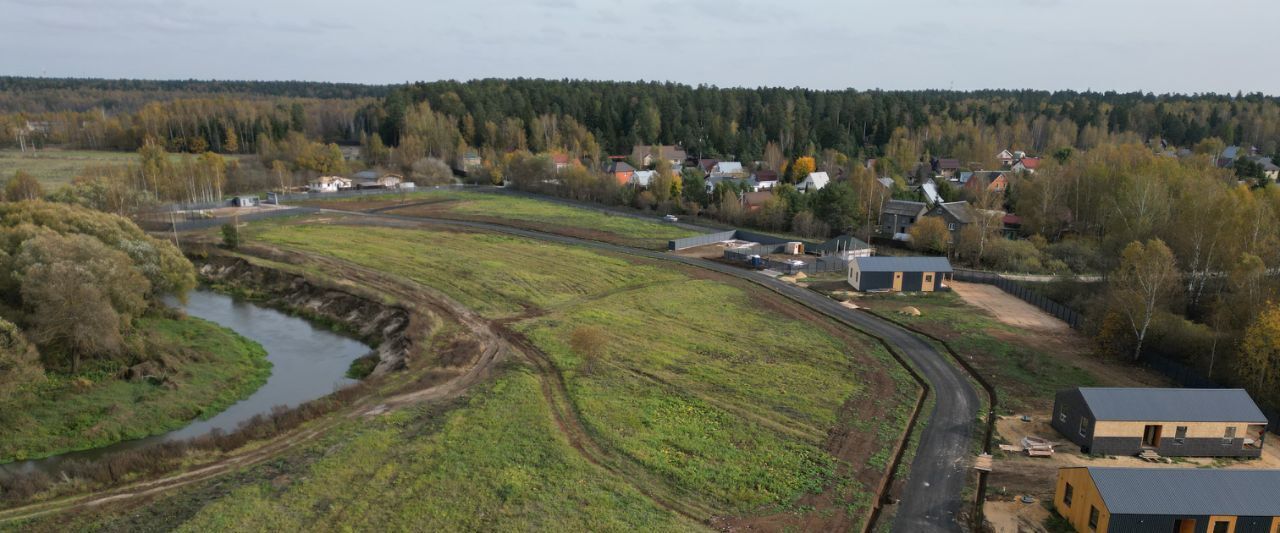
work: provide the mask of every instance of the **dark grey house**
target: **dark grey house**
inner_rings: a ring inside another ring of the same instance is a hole
[[[1244,389],[1124,388],[1082,388],[1057,392],[1051,426],[1087,453],[1113,455],[1135,455],[1149,450],[1164,456],[1242,457],[1260,457],[1264,442],[1267,419]]]
[[[947,229],[954,234],[958,233],[964,226],[973,222],[974,212],[968,201],[957,201],[955,202],[941,202],[936,205],[928,212],[926,216],[934,216],[941,217],[946,224]]]
[[[877,257],[855,257],[850,260],[848,282],[855,290],[862,291],[929,292],[947,289],[943,282],[952,269],[947,259],[943,257],[897,257],[879,256]]]
[[[1054,501],[1055,510],[1082,533],[1276,533],[1280,528],[1280,470],[1173,468],[1132,468],[1072,467],[1059,469]]]
[[[883,205],[879,221],[879,232],[900,240],[899,236],[905,235],[911,226],[921,217],[925,215],[928,209],[927,203],[890,199]]]

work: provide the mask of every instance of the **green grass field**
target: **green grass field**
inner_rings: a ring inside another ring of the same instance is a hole
[[[670,265],[621,258],[577,248],[495,235],[287,221],[253,224],[246,233],[247,239],[328,255],[402,276],[436,288],[491,318],[509,319],[562,370],[573,406],[598,443],[655,475],[673,491],[718,514],[748,515],[781,511],[812,512],[794,505],[802,496],[840,486],[843,507],[866,511],[875,495],[864,479],[857,478],[824,448],[831,428],[851,424],[879,439],[854,466],[885,467],[918,391],[908,374],[881,347],[862,337],[838,337],[762,289],[706,279]],[[315,495],[279,496],[248,489],[247,503],[218,505],[219,522],[202,522],[208,526],[239,525],[262,513],[261,501],[288,503],[290,516],[317,502]],[[504,478],[541,480],[557,475],[538,466],[529,471],[501,472],[500,479],[485,478],[471,498],[489,502],[506,491]],[[581,327],[600,327],[609,334],[600,356],[589,365],[571,346],[569,338]],[[436,504],[424,499],[420,517],[465,514],[448,498]],[[459,419],[481,431],[508,424],[492,415],[466,414]],[[376,506],[388,489],[353,495],[352,509]],[[475,455],[490,456],[501,442],[475,438]],[[581,522],[568,522],[540,529],[579,529]],[[538,428],[552,428],[541,405]],[[535,517],[511,517],[518,528]],[[864,385],[876,381],[878,391]]]
[[[0,432],[0,462],[48,456],[67,451],[87,449],[161,433],[182,427],[194,419],[210,417],[253,392],[267,380],[271,370],[264,351],[260,345],[213,323],[192,317],[180,320],[153,318],[140,319],[139,328],[191,353],[179,359],[184,361],[169,379],[174,387],[142,381],[132,382],[118,378],[118,367],[89,369],[76,376],[49,374],[48,379],[39,385],[30,399],[10,412],[4,430]]]
[[[688,531],[700,529],[697,524],[662,509],[621,480],[585,461],[557,431],[535,375],[525,369],[516,368],[469,396],[465,404],[442,415],[421,407],[347,424],[326,439],[324,456],[283,489],[270,483],[250,484],[207,506],[181,526],[180,531],[614,531]]]
[[[35,177],[47,191],[52,191],[71,182],[85,167],[124,165],[137,162],[137,154],[133,152],[126,152],[48,149],[23,153],[14,149],[0,150],[0,181],[7,181],[19,170],[26,171]]]
[[[668,240],[692,236],[696,232],[658,221],[620,215],[603,210],[544,201],[513,195],[441,189],[421,191],[403,195],[394,194],[327,200],[315,204],[333,203],[363,207],[390,207],[401,202],[410,204],[428,201],[426,205],[410,206],[390,211],[394,214],[410,216],[428,213],[434,216],[467,220],[500,221],[527,228],[653,249],[665,249]]]

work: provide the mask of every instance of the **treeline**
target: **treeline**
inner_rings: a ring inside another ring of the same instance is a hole
[[[383,98],[390,92],[390,86],[358,84],[292,81],[182,80],[146,80],[67,78],[40,78],[0,76],[0,113],[17,113],[80,112],[101,109],[107,112],[134,112],[152,102],[218,96],[251,99],[266,97],[312,99],[346,99]]]
[[[774,88],[745,89],[653,83],[520,79],[489,79],[468,82],[440,81],[395,88],[372,114],[383,142],[398,145],[410,109],[422,101],[452,120],[467,146],[503,149],[550,149],[535,143],[547,120],[572,120],[584,126],[607,153],[627,153],[636,144],[679,144],[696,156],[762,160],[768,142],[777,142],[785,155],[816,155],[827,148],[859,158],[890,156],[903,173],[924,154],[992,165],[995,154],[1005,147],[1046,154],[1061,148],[1089,149],[1105,144],[1152,141],[1187,147],[1213,136],[1228,144],[1255,145],[1268,154],[1280,149],[1280,101],[1267,95],[1165,95],[1060,91],[826,91]],[[524,130],[525,145],[512,147],[513,130]]]
[[[86,111],[22,112],[0,115],[0,145],[23,149],[38,149],[48,146],[97,150],[131,151],[140,148],[148,138],[159,140],[168,151],[198,153],[209,151],[227,154],[254,153],[262,142],[282,139],[294,132],[327,142],[358,142],[365,131],[376,128],[377,124],[369,122],[361,110],[374,101],[369,99],[344,100],[334,99],[327,100],[291,98],[279,99],[219,96],[208,98],[187,98],[147,103],[135,111],[107,112],[103,107]]]

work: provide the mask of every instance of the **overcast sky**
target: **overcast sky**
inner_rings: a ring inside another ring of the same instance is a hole
[[[723,86],[800,86],[823,89],[1023,88],[1177,92],[1280,92],[1280,0],[559,0],[0,0],[0,75],[173,79],[290,79],[376,83],[492,77],[585,78],[619,80],[667,80]]]

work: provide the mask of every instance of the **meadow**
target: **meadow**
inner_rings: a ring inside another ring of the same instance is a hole
[[[21,152],[15,149],[2,149],[0,153],[0,181],[8,180],[19,170],[25,171],[35,177],[47,191],[52,191],[70,182],[88,166],[121,166],[137,162],[137,153],[131,152],[48,149],[36,151]]]
[[[575,413],[599,444],[653,475],[666,493],[677,494],[713,515],[751,515],[776,512],[819,512],[796,504],[806,496],[839,487],[841,507],[866,512],[874,498],[872,482],[883,471],[917,394],[916,384],[882,347],[863,337],[834,333],[832,326],[764,290],[682,267],[500,235],[295,221],[254,224],[245,235],[250,240],[333,257],[398,275],[436,288],[490,318],[505,320],[552,360],[562,374]],[[857,462],[835,457],[826,449],[829,429],[855,426],[876,441]],[[607,332],[591,354],[574,340],[585,328]],[[500,421],[466,417],[480,427],[502,426]],[[506,475],[541,479],[549,474],[536,470]],[[221,511],[253,513],[254,505],[234,505]],[[495,479],[483,484],[493,491],[507,490]],[[443,502],[434,513],[443,515],[455,512]],[[478,439],[477,446],[499,445]]]
[[[334,204],[362,209],[377,208],[388,209],[391,214],[410,216],[428,215],[441,218],[497,222],[514,226],[650,249],[665,249],[668,240],[692,236],[697,232],[656,220],[623,215],[606,210],[541,200],[517,195],[443,189],[435,189],[403,194],[378,195],[310,202],[314,205]],[[394,208],[401,203],[404,207]]]
[[[120,363],[104,362],[93,363],[76,375],[48,374],[21,403],[4,416],[5,431],[0,432],[0,462],[43,457],[69,451],[88,449],[162,433],[182,427],[194,419],[210,417],[250,394],[266,382],[272,368],[260,345],[216,324],[192,317],[182,319],[156,318],[139,319],[138,328],[160,345],[183,351],[183,355],[166,358],[175,366],[158,381],[146,379],[134,381],[122,379]]]

